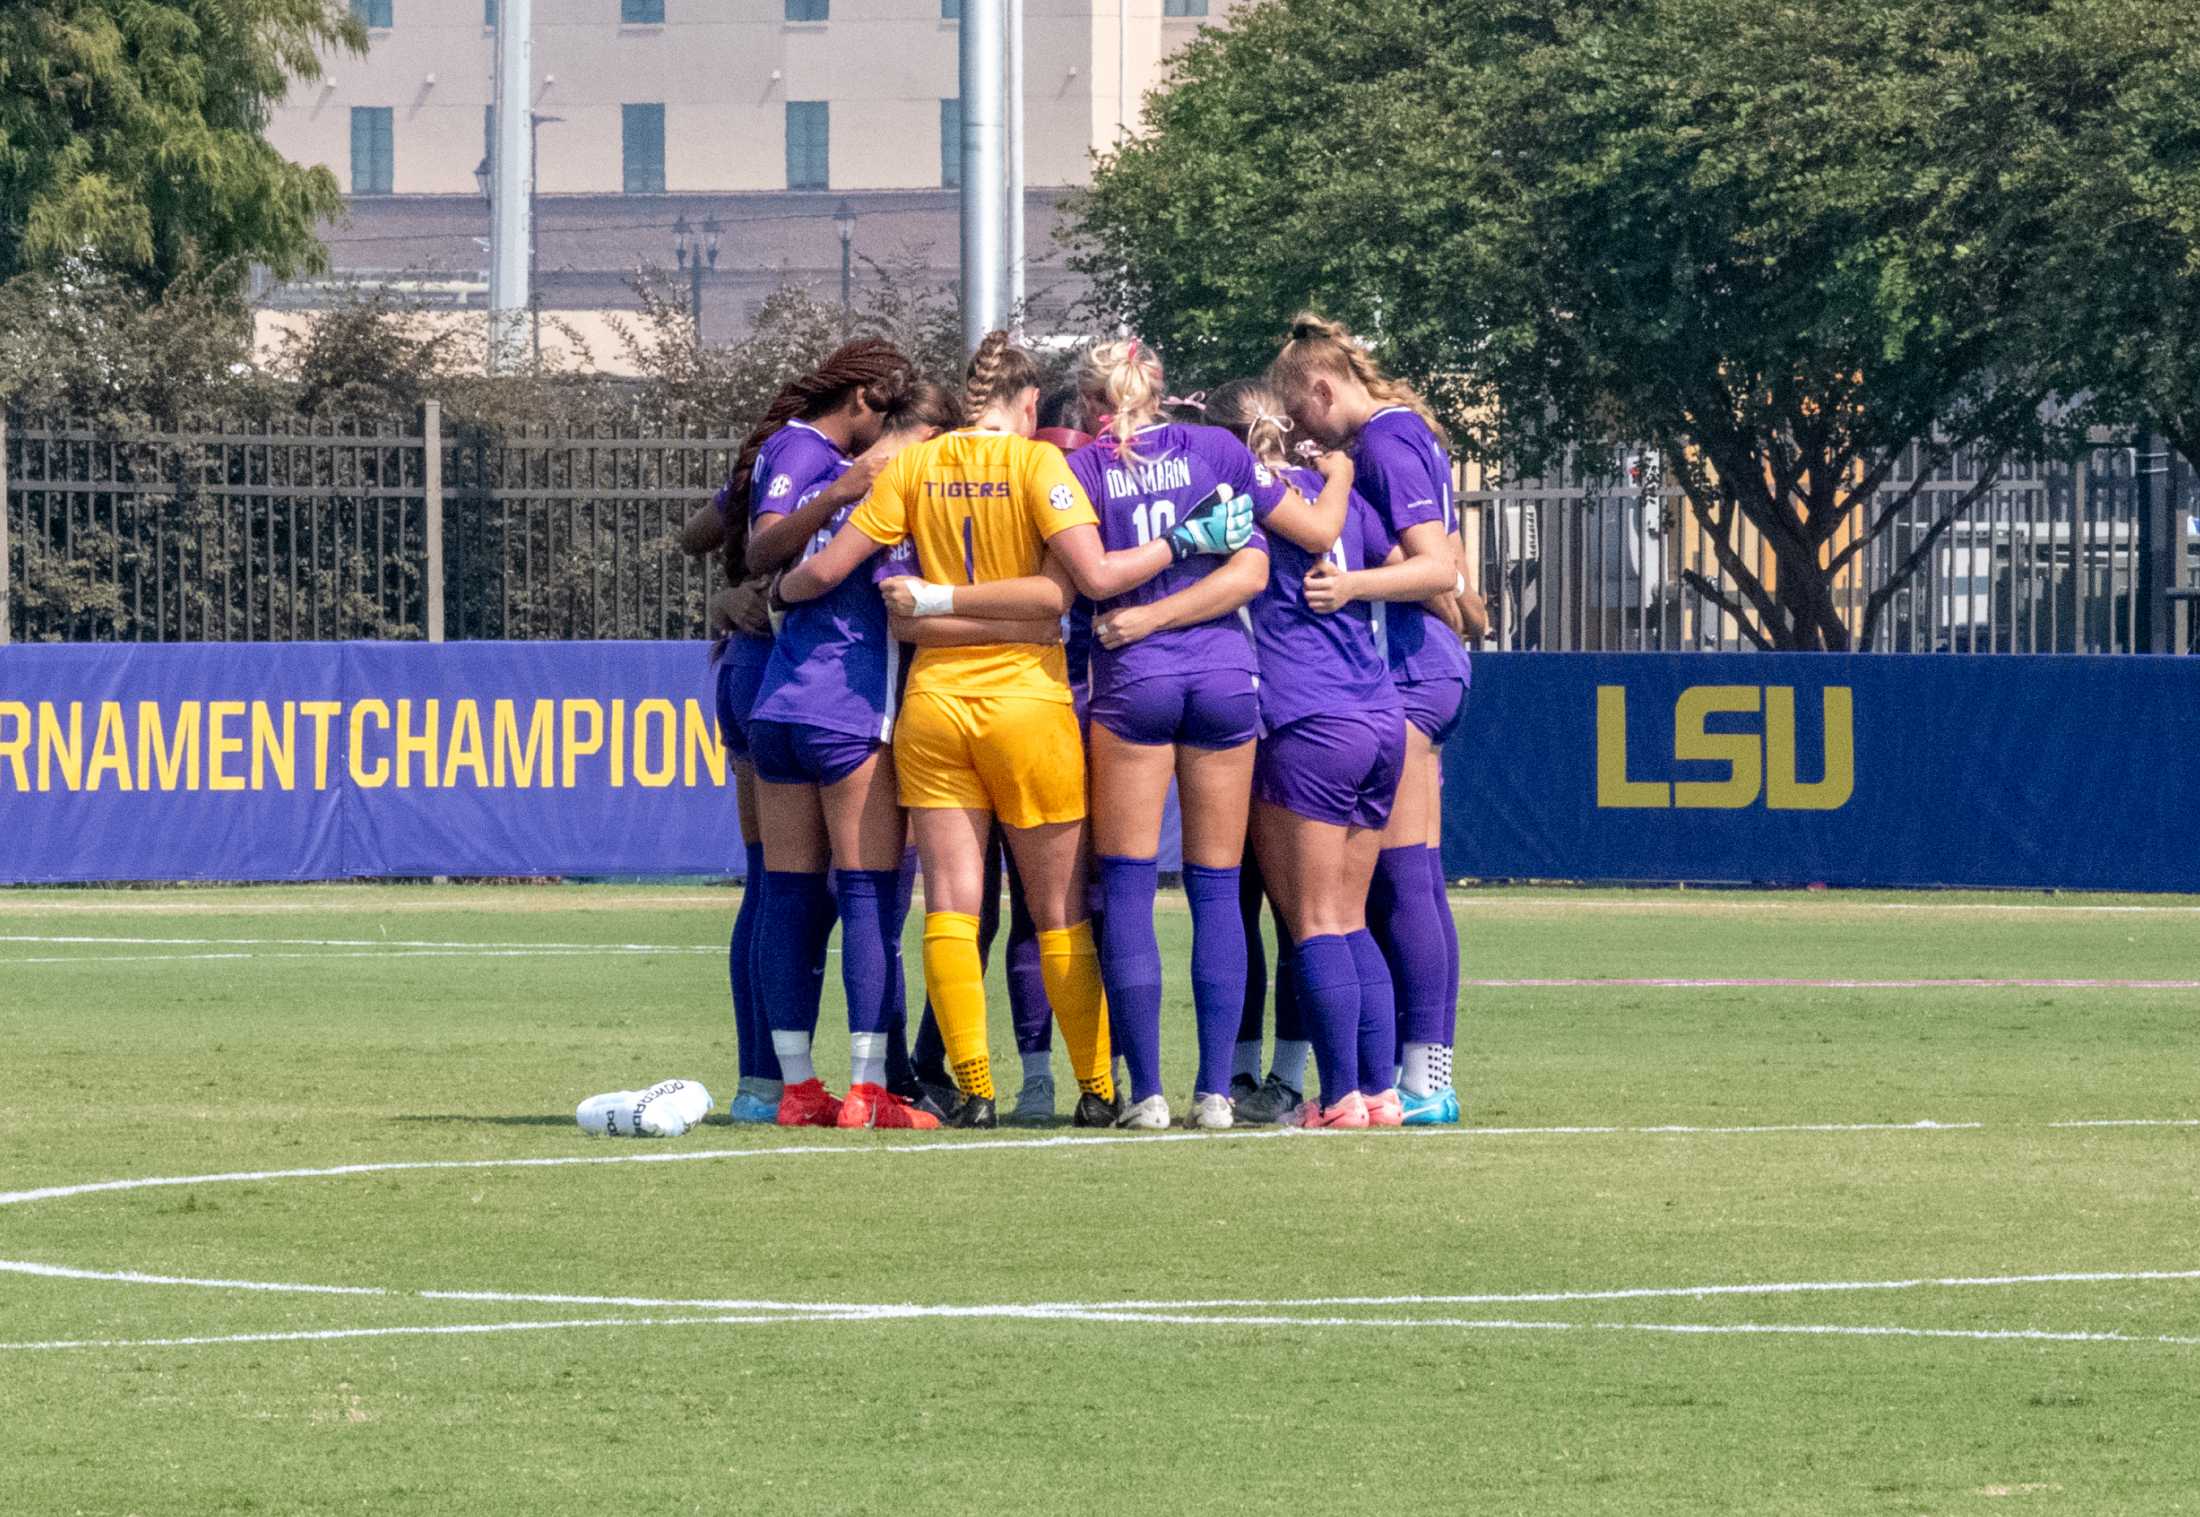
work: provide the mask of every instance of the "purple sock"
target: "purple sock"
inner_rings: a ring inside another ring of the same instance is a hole
[[[851,1033],[884,1033],[891,1026],[893,935],[892,912],[896,890],[896,871],[846,870],[837,875],[837,895],[842,934],[842,978]]]
[[[771,1040],[771,1025],[766,1012],[769,1000],[764,987],[761,952],[757,943],[769,915],[770,875],[764,865],[762,844],[748,845],[754,862],[745,878],[742,914],[749,918],[746,943],[741,952],[749,1006],[746,1043],[754,1043],[751,1073],[758,1078],[777,1082],[782,1078],[777,1052]],[[738,917],[735,931],[741,931]]]
[[[1449,977],[1443,962],[1444,938],[1429,880],[1431,854],[1424,844],[1381,851],[1370,897],[1369,925],[1388,962],[1396,991],[1399,1042],[1444,1042],[1443,998]]]
[[[736,1025],[738,1074],[744,1080],[758,1076],[758,1048],[769,1048],[768,1031],[760,1030],[755,1019],[757,1005],[748,971],[757,915],[758,886],[763,872],[761,843],[745,844],[746,859],[743,892],[731,934],[728,965],[733,1012]]]
[[[1006,949],[1005,975],[1013,1029],[1020,1053],[1048,1052],[1052,1047],[1052,1010],[1046,991],[1036,925],[1029,910],[1024,890],[1012,860],[1003,854],[1003,872],[1009,893],[1009,916]]]
[[[801,1031],[814,1036],[818,1020],[827,946],[836,911],[825,873],[767,871],[768,884],[754,950],[768,1023],[774,1031]]]
[[[1344,936],[1322,935],[1301,940],[1294,951],[1294,965],[1319,1075],[1321,1103],[1330,1106],[1358,1087],[1357,1048],[1361,990],[1351,948]]]
[[[1360,1000],[1357,1043],[1360,1091],[1367,1096],[1379,1095],[1390,1088],[1397,1057],[1394,986],[1383,953],[1370,932],[1363,928],[1347,936],[1358,977]]]
[[[1195,1093],[1227,1094],[1249,974],[1247,937],[1239,910],[1239,868],[1209,868],[1186,862],[1182,873],[1194,925],[1191,968],[1199,1046]]]
[[[1445,944],[1444,955],[1448,973],[1448,985],[1444,1001],[1445,1035],[1439,1040],[1448,1046],[1456,1042],[1457,1017],[1463,970],[1461,949],[1456,920],[1449,899],[1447,878],[1443,867],[1441,849],[1431,847],[1429,851],[1436,909]]]
[[[1239,873],[1239,906],[1247,956],[1247,972],[1237,1042],[1258,1044],[1262,1041],[1269,987],[1268,965],[1261,929],[1261,916],[1265,897],[1264,882],[1249,846]]]
[[[1143,1101],[1162,1092],[1160,1037],[1162,966],[1154,923],[1158,870],[1156,859],[1100,856],[1097,861],[1105,908],[1104,927],[1098,941],[1101,972],[1108,999],[1111,1022],[1122,1038],[1116,1049],[1127,1062],[1134,1100]]]

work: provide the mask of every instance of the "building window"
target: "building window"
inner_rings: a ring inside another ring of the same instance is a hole
[[[1163,15],[1169,18],[1205,18],[1209,13],[1208,0],[1163,0]]]
[[[656,194],[665,192],[665,107],[660,103],[622,105],[622,160],[624,192],[630,194]]]
[[[484,12],[483,25],[492,27],[496,24],[497,16],[497,0],[484,0]]]
[[[829,18],[829,0],[784,0],[784,17],[787,22],[826,22]]]
[[[393,109],[389,107],[354,108],[350,111],[351,137],[352,194],[386,194],[393,193]]]
[[[665,21],[664,0],[620,0],[620,19],[622,23],[637,24],[661,24]]]
[[[940,14],[942,19],[960,21],[962,14],[961,0],[940,0]]]
[[[392,14],[394,0],[351,0],[350,9],[352,14],[371,28],[387,29],[393,26]]]
[[[960,98],[940,100],[941,186],[946,187],[959,187],[962,181],[962,103]]]
[[[791,189],[823,189],[829,187],[829,105],[825,102],[787,102],[786,109],[787,187]]]

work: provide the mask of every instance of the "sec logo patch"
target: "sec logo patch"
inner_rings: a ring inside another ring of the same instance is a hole
[[[790,476],[783,474],[775,477],[772,481],[768,491],[768,498],[777,499],[785,497],[792,489],[792,481]]]
[[[1069,511],[1074,506],[1074,493],[1068,485],[1056,485],[1051,489],[1049,498],[1052,508],[1059,512]]]
[[[1274,481],[1274,477],[1264,464],[1256,464],[1255,474],[1258,484],[1265,488],[1271,486]]]

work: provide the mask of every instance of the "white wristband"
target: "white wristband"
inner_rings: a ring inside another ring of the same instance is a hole
[[[1464,596],[1468,587],[1462,572],[1455,576],[1455,596]]]
[[[913,616],[922,617],[950,614],[953,609],[953,587],[919,580],[914,583],[912,593],[914,601]]]

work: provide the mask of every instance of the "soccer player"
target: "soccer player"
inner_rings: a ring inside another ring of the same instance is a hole
[[[1191,1121],[1202,1128],[1230,1126],[1229,1068],[1247,977],[1247,947],[1237,902],[1259,721],[1255,656],[1247,621],[1239,614],[1268,581],[1266,536],[1257,529],[1247,545],[1223,562],[1189,558],[1097,608],[1092,666],[1090,753],[1102,918],[1100,956],[1112,1017],[1127,1063],[1133,1096],[1118,1125],[1153,1131],[1171,1123],[1161,1073],[1162,964],[1154,923],[1158,850],[1169,783],[1175,778],[1181,804],[1185,888],[1194,922],[1191,972],[1200,1044]],[[1102,436],[1070,457],[1070,467],[1099,513],[1102,540],[1110,550],[1127,550],[1165,535],[1180,514],[1216,495],[1249,499],[1256,524],[1281,510],[1319,537],[1323,513],[1258,465],[1240,440],[1219,428],[1164,419],[1165,377],[1157,354],[1135,338],[1092,346],[1077,371],[1085,411],[1106,419]],[[1331,504],[1341,516],[1345,486]]]
[[[1406,761],[1405,713],[1381,643],[1381,620],[1401,607],[1368,603],[1419,601],[1451,590],[1454,574],[1441,560],[1408,558],[1391,539],[1378,514],[1357,491],[1351,491],[1343,527],[1324,550],[1311,550],[1272,534],[1273,570],[1268,587],[1250,609],[1262,673],[1260,700],[1265,729],[1254,780],[1256,847],[1263,873],[1289,928],[1294,986],[1320,1074],[1321,1096],[1283,1119],[1307,1127],[1402,1125],[1405,1110],[1393,1082],[1396,1000],[1385,955],[1367,928],[1368,890]],[[1266,466],[1304,491],[1315,487],[1315,476],[1284,461],[1285,420],[1275,396],[1256,384],[1238,381],[1210,397],[1210,415],[1243,436]]]
[[[1110,1125],[1118,1114],[1097,959],[1086,908],[1086,772],[1061,648],[1004,642],[994,646],[921,649],[913,665],[894,741],[901,798],[913,814],[926,895],[925,978],[963,1100],[950,1119],[958,1127],[990,1127],[997,1121],[976,941],[985,848],[996,818],[1006,830],[1038,930],[1046,988],[1082,1092],[1072,1120],[1083,1126]],[[886,581],[888,605],[901,614],[1060,619],[1073,588],[1099,600],[1123,593],[1189,553],[1231,553],[1251,537],[1250,505],[1194,511],[1165,537],[1123,554],[1106,553],[1090,503],[1056,450],[1034,441],[1039,376],[1032,358],[996,331],[972,357],[965,392],[973,424],[903,452],[833,542],[782,579],[780,594],[790,603],[821,596],[883,548],[913,541],[921,579]]]
[[[1439,751],[1456,725],[1469,680],[1469,663],[1459,636],[1465,572],[1457,554],[1448,442],[1429,407],[1411,387],[1385,375],[1346,328],[1311,314],[1300,315],[1268,378],[1300,430],[1325,446],[1353,448],[1357,486],[1409,560],[1424,560],[1431,581],[1440,563],[1446,592],[1425,605],[1397,605],[1385,616],[1389,663],[1409,723],[1405,769],[1377,862],[1368,911],[1397,987],[1403,1064],[1400,1080],[1409,1124],[1458,1123],[1461,1114],[1452,1076],[1459,960],[1458,941],[1440,858]]]

